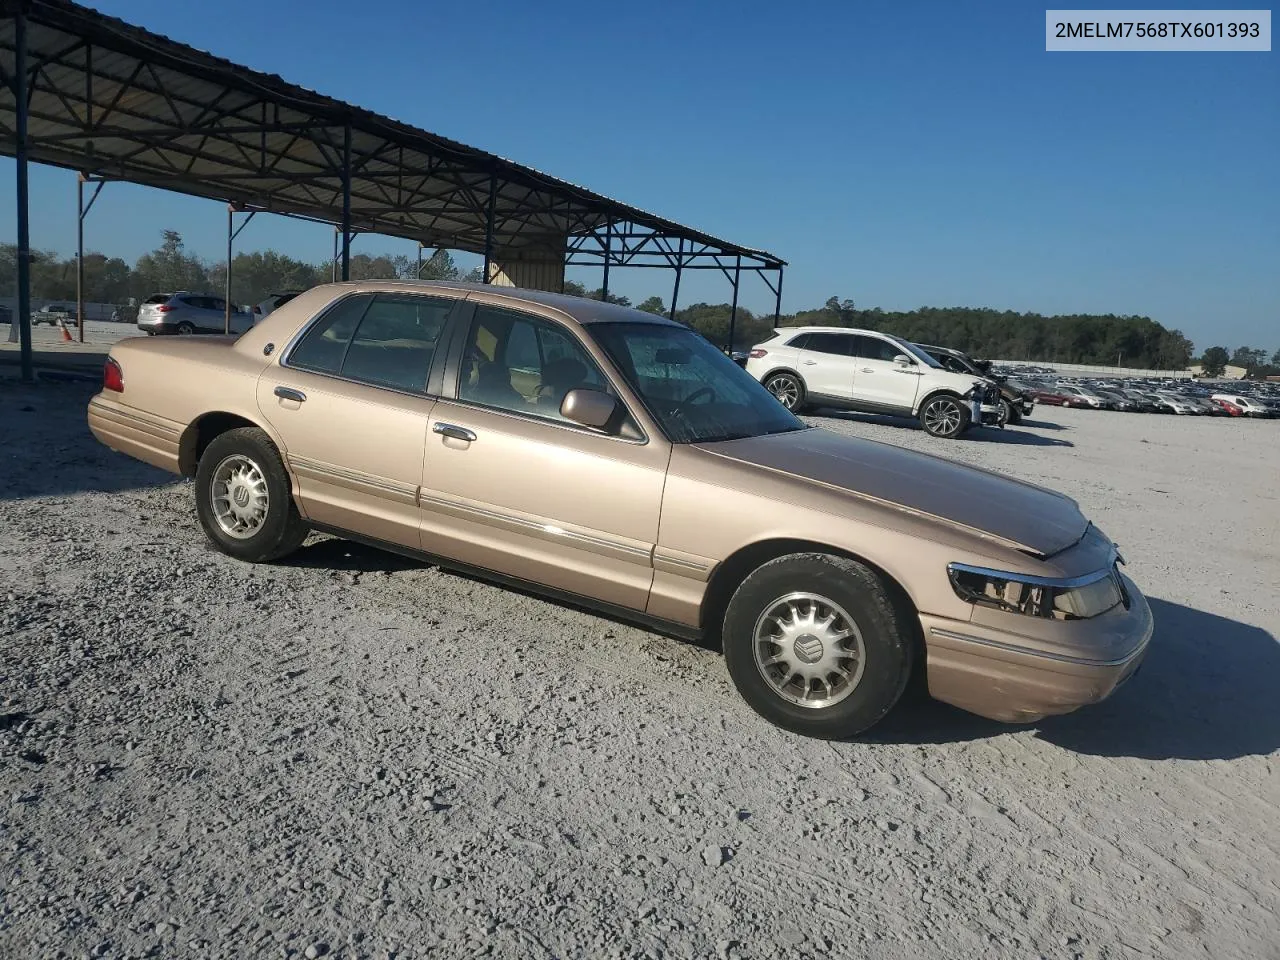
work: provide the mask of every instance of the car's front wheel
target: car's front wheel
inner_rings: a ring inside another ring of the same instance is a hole
[[[970,413],[968,406],[958,397],[946,393],[928,399],[920,409],[919,418],[922,426],[926,432],[933,436],[945,439],[956,438],[969,427]]]
[[[726,666],[739,693],[756,712],[774,724],[803,735],[827,739],[848,739],[872,727],[895,705],[905,689],[914,665],[916,630],[912,614],[873,570],[849,558],[819,553],[785,555],[761,566],[746,578],[729,601],[721,634]]]
[[[1016,425],[1022,422],[1024,415],[1020,405],[1011,403],[1007,401],[1001,401],[1008,405],[1008,423]]]
[[[284,556],[299,548],[309,531],[292,498],[291,484],[278,451],[267,435],[261,429],[247,427],[229,430],[215,438],[204,451],[198,464],[195,485],[198,517],[207,536],[220,551],[247,562],[267,562]]]
[[[804,403],[805,391],[804,385],[796,375],[786,372],[773,374],[764,381],[765,386],[785,408],[793,412],[799,412],[802,408]]]

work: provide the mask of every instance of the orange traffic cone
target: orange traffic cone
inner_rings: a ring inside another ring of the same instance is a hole
[[[64,320],[59,320],[59,324],[61,331],[61,340],[64,342],[74,342],[73,338],[70,333]]]

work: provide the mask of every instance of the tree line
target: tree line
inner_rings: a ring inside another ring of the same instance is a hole
[[[758,314],[739,306],[733,327],[732,348],[742,350],[772,337],[774,328],[807,325],[853,327],[883,331],[915,342],[952,347],[981,358],[1183,370],[1194,360],[1193,345],[1178,329],[1168,329],[1149,317],[1129,315],[1046,315],[970,307],[924,307],[908,312],[858,308],[852,300],[832,296],[820,307],[782,315],[776,323],[772,313]],[[205,261],[187,252],[179,232],[164,230],[160,247],[139,257],[133,265],[98,253],[85,253],[85,301],[124,304],[164,291],[184,290],[223,293],[226,279],[226,263]],[[232,262],[231,301],[238,305],[252,304],[277,291],[305,289],[333,278],[332,262],[308,263],[272,250],[236,254]],[[32,251],[31,282],[33,300],[73,300],[76,294],[75,260],[47,251]],[[730,303],[696,303],[677,309],[676,319],[700,331],[717,345],[730,346]],[[351,279],[410,279],[417,273],[417,259],[406,255],[355,253],[350,260]],[[1262,349],[1241,346],[1232,354],[1222,347],[1210,347],[1201,359],[1209,373],[1217,374],[1230,362],[1260,373],[1280,365],[1280,349],[1269,359]],[[422,266],[421,279],[481,280],[480,269],[463,273],[447,251],[437,250]],[[0,289],[16,288],[16,246],[0,243]],[[651,296],[634,305],[640,310],[665,315],[669,312],[661,296]],[[604,291],[566,280],[565,293],[601,299]],[[630,299],[610,293],[609,301],[632,306]]]
[[[160,247],[139,257],[132,267],[122,259],[89,252],[84,255],[84,301],[126,305],[131,298],[140,303],[154,293],[181,290],[223,295],[226,287],[226,262],[207,262],[187,252],[179,232],[165,229]],[[333,279],[332,263],[311,264],[272,250],[236,254],[232,262],[231,302],[240,306],[258,303],[270,293],[306,289]],[[33,303],[40,300],[74,301],[76,294],[76,258],[63,258],[52,252],[32,250],[30,272]],[[398,278],[411,280],[417,269],[417,258],[401,255],[356,253],[350,259],[350,276],[352,280]],[[463,274],[447,251],[438,250],[422,265],[422,279],[481,280],[479,269]],[[17,245],[0,243],[0,290],[16,289]]]
[[[954,348],[979,358],[1121,366],[1173,370],[1185,369],[1193,356],[1193,343],[1178,330],[1169,330],[1147,316],[1081,315],[1052,316],[972,307],[924,307],[909,311],[885,311],[878,307],[860,310],[852,300],[830,297],[822,307],[781,315],[776,323],[772,314],[758,315],[739,307],[733,333],[733,349],[746,349],[773,336],[773,327],[816,326],[849,327],[882,331],[913,342]],[[729,344],[731,305],[699,303],[677,310],[676,318],[700,330],[717,344]],[[652,297],[637,306],[642,309],[665,314],[661,298]]]

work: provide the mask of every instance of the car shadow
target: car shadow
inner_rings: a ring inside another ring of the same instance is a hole
[[[1007,427],[1003,430],[991,427],[983,427],[972,430],[964,436],[964,440],[1016,445],[1051,446],[1074,447],[1074,443],[1070,441],[1028,432],[1021,430],[1016,427]]]
[[[642,625],[622,616],[616,616],[566,596],[549,596],[537,590],[501,580],[497,577],[440,565],[427,557],[410,556],[335,535],[321,534],[319,539],[311,539],[303,547],[277,562],[279,565],[359,574],[378,573],[393,573],[413,569],[437,568],[442,575],[494,587],[534,599],[583,612],[607,621],[642,629],[716,652],[720,652],[719,637],[693,637],[659,629],[654,625]]]
[[[86,415],[88,402],[97,389],[96,385],[74,382],[41,382],[30,386],[0,379],[0,449],[6,451],[6,469],[0,489],[0,502],[76,495],[86,493],[115,493],[159,487],[174,483],[176,478],[171,474],[114,451],[94,439],[89,430]]]
[[[1211,760],[1270,754],[1280,747],[1280,712],[1276,708],[1276,690],[1280,688],[1280,643],[1263,629],[1169,601],[1151,599],[1156,629],[1151,649],[1140,671],[1108,700],[1060,717],[1046,718],[1035,725],[1038,738],[1084,755],[1151,759]],[[1019,729],[968,714],[915,693],[862,739],[871,742],[928,744],[983,739]]]
[[[961,437],[962,442],[985,442],[1045,446],[1074,446],[1072,442],[1021,431],[1011,426],[1002,430],[994,427],[985,426],[972,428]],[[884,415],[820,408],[809,415],[814,419],[844,420],[849,422],[875,424],[920,432],[924,430],[917,421]],[[1020,426],[1037,427],[1037,423],[1024,421]],[[1050,424],[1050,429],[1067,429]]]
[[[1071,428],[1055,423],[1041,420],[1029,420],[1024,417],[1016,426],[1034,429],[1038,429],[1054,431],[1063,431],[1071,429]]]
[[[279,561],[281,565],[349,573],[391,573],[430,566],[429,562],[357,542],[326,534],[317,539],[311,539],[303,547]]]

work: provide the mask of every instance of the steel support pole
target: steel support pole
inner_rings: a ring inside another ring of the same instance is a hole
[[[610,264],[611,254],[612,217],[606,220],[602,291],[602,300],[608,302],[609,292]]]
[[[225,300],[224,323],[224,334],[231,334],[231,285],[234,219],[234,205],[228,202],[227,209],[227,242],[226,247],[227,253],[224,296]]]
[[[14,88],[15,100],[15,144],[17,228],[17,311],[14,320],[19,324],[21,377],[24,382],[34,382],[34,376],[30,306],[30,256],[28,162],[27,158],[28,110],[26,20],[21,5],[14,18],[15,70]]]
[[[486,229],[484,255],[483,284],[490,284],[492,266],[494,226],[497,184],[496,174],[491,174],[486,212]]]
[[[77,330],[79,343],[84,343],[85,321],[84,290],[84,218],[85,214],[83,193],[84,177],[83,173],[77,173],[77,251],[76,262],[77,280],[76,284],[77,292]]]
[[[342,184],[343,188],[342,225],[343,238],[342,243],[342,280],[347,282],[350,278],[351,203],[351,148],[352,130],[349,122],[344,127]]]
[[[727,351],[731,357],[733,349],[736,325],[736,316],[738,307],[739,289],[741,265],[741,255],[737,255],[736,259],[733,283],[733,292],[729,330],[729,339]]]
[[[775,318],[774,316],[775,327],[779,324],[780,319],[782,295],[783,275],[783,269],[780,265],[778,269],[778,283],[776,293]]]
[[[331,282],[337,282],[337,275],[339,252],[339,229],[336,225],[334,229],[333,254],[331,262]]]
[[[683,262],[683,250],[684,242],[682,238],[679,242],[677,260],[675,268],[675,276],[672,299],[669,312],[669,319],[675,321]]]
[[[421,279],[421,272],[423,265],[423,245],[420,240],[417,244],[417,267],[415,275],[415,279]]]

